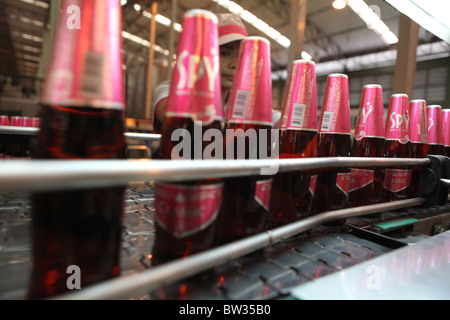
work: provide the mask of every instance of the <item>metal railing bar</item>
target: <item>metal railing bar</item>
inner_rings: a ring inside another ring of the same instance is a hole
[[[412,198],[412,199],[396,201],[326,212],[315,215],[293,223],[280,227],[240,240],[181,259],[175,260],[149,269],[136,274],[126,275],[97,284],[71,293],[59,295],[52,298],[58,300],[73,300],[82,299],[89,300],[128,299],[139,295],[146,294],[162,286],[174,283],[180,280],[212,268],[220,264],[242,256],[310,229],[317,225],[336,220],[385,211],[420,205],[426,201],[422,198]]]
[[[31,127],[9,126],[0,126],[0,134],[5,134],[28,135],[35,135],[40,130],[39,128]],[[127,132],[123,134],[127,139],[134,140],[155,141],[159,141],[162,135],[158,134],[146,133],[141,133]]]
[[[430,159],[406,158],[375,158],[353,157],[332,157],[328,158],[275,159],[257,160],[7,160],[0,162],[0,191],[37,191],[60,190],[125,185],[133,181],[154,181],[177,182],[213,178],[226,178],[265,174],[269,171],[273,174],[296,170],[307,170],[325,168],[350,167],[385,166],[422,166],[430,163]]]
[[[445,179],[441,178],[440,180],[442,184],[448,187],[450,187],[450,179]]]

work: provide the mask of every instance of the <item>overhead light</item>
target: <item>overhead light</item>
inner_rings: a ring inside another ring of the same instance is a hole
[[[35,0],[20,0],[23,2],[37,6],[43,8],[47,9],[48,7],[49,9],[49,3],[43,1]]]
[[[368,27],[374,31],[387,45],[391,45],[398,42],[398,38],[386,25],[370,7],[362,0],[345,0],[349,6],[355,13],[359,15],[362,20],[366,23]]]
[[[246,22],[262,32],[268,37],[275,41],[283,47],[287,49],[290,47],[291,43],[290,39],[282,34],[277,30],[272,27],[267,23],[239,5],[233,1],[229,0],[211,0],[214,2],[236,15]],[[307,53],[302,51],[302,56],[310,57],[308,59],[313,58]]]
[[[312,60],[312,56],[306,52],[304,51],[302,51],[301,55],[302,59],[308,60]]]
[[[165,25],[163,26],[169,27],[172,23],[172,21],[168,18],[160,14],[157,14],[155,17],[155,21],[160,24]],[[182,28],[182,25],[178,23],[174,23],[173,26],[174,30],[178,32],[181,32]],[[149,19],[153,18],[152,17],[152,14],[149,12],[145,10],[144,10],[142,14],[145,17]]]
[[[141,38],[128,32],[124,31],[122,31],[122,37],[133,42],[148,48],[151,47],[151,43],[147,40]],[[156,51],[167,56],[169,55],[169,51],[168,50],[163,48],[158,45],[155,44],[153,47],[155,51]]]
[[[345,0],[334,0],[332,4],[333,8],[338,9],[336,10],[340,10],[346,7],[346,3]]]
[[[425,1],[409,0],[386,0],[389,4],[427,30],[448,43],[450,43],[450,23],[448,19],[448,13],[450,9],[450,2],[447,0],[429,0]]]

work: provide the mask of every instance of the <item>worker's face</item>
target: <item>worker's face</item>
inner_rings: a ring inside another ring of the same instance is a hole
[[[240,46],[240,41],[236,41],[222,45],[219,49],[220,51],[220,64],[221,80],[221,84],[222,90],[231,88],[233,84],[235,75],[235,71],[237,67],[239,50]]]

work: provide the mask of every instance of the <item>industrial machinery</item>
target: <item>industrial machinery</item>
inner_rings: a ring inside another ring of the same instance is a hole
[[[423,159],[349,158],[283,159],[223,161],[219,160],[205,161],[114,160],[52,161],[20,160],[0,162],[0,299],[25,299],[30,266],[30,240],[28,227],[32,218],[29,194],[34,191],[113,185],[127,185],[121,259],[121,273],[120,277],[54,297],[56,299],[140,299],[237,300],[248,299],[263,300],[286,299],[450,299],[450,278],[448,274],[450,263],[450,205],[448,201],[448,190],[450,183],[450,159],[443,156],[429,156]],[[184,258],[156,266],[151,266],[151,252],[154,239],[154,181],[178,181],[211,177],[243,176],[257,174],[261,167],[276,163],[281,171],[349,166],[423,166],[421,197],[321,213],[302,220]],[[157,139],[158,135],[128,134],[128,139],[147,140]],[[328,225],[338,219],[346,219],[344,224]],[[0,133],[10,134],[13,129],[4,127]]]

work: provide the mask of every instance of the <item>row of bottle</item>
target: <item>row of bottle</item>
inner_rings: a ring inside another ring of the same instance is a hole
[[[322,212],[419,196],[420,167],[359,167],[355,168],[327,168],[315,170],[300,170],[267,175],[212,179],[175,183],[157,183],[155,189],[156,231],[152,262],[157,264],[250,236],[271,228],[283,225]],[[385,130],[382,87],[378,85],[368,85],[363,88],[358,119],[352,145],[351,134],[348,78],[345,74],[332,74],[328,76],[319,123],[317,107],[315,64],[311,61],[298,60],[293,62],[284,99],[280,125],[277,129],[279,158],[332,157],[393,157],[398,158],[425,157],[434,144],[433,127],[427,125],[433,121],[440,128],[438,136],[443,139],[443,123],[437,116],[440,106],[427,106],[424,100],[409,101],[406,94],[394,94],[390,100]],[[217,89],[219,80],[203,72],[201,61],[215,61],[214,51],[203,51],[203,56],[198,57],[198,48],[215,48],[210,38],[197,38],[194,42],[191,34],[204,34],[213,32],[213,19],[205,12],[185,16],[186,29],[181,36],[178,50],[185,53],[186,60],[179,60],[172,79],[167,118],[164,123],[158,159],[175,159],[174,155],[183,158],[178,152],[180,140],[189,137],[190,159],[207,159],[217,142],[217,137],[200,140],[203,145],[194,145],[199,139],[190,139],[199,131],[203,138],[208,131],[221,129],[221,107]],[[242,41],[234,84],[230,94],[229,105],[223,117],[224,128],[218,136],[223,139],[223,154],[229,159],[252,159],[271,154],[272,105],[269,42],[263,38],[250,37]],[[244,135],[248,142],[243,153],[237,155],[238,141]],[[195,82],[187,81],[185,76],[189,71]],[[174,134],[179,128],[185,132],[174,139]],[[251,145],[251,132],[256,134],[255,145]],[[230,144],[235,153],[229,158]],[[196,30],[200,24],[205,30]]]
[[[0,134],[0,160],[7,159],[31,159],[31,138],[29,135],[8,133],[10,134]],[[39,123],[40,119],[36,117],[28,117],[0,115],[0,126],[28,127],[34,128],[39,127]]]
[[[115,0],[62,0],[52,53],[42,96],[41,123],[32,157],[36,159],[125,159],[124,118],[125,107],[121,50],[121,5]],[[272,112],[270,46],[266,38],[250,37],[241,43],[234,87],[231,92],[227,112],[223,114],[221,102],[219,55],[216,15],[204,10],[192,10],[185,14],[177,51],[178,60],[172,76],[167,115],[162,132],[158,157],[172,162],[189,154],[189,159],[202,159],[205,154],[218,159],[222,149],[233,150],[230,158],[272,154]],[[325,209],[319,205],[331,204],[335,209],[346,205],[347,198],[340,195],[349,191],[350,172],[337,168],[331,170],[318,170],[309,174],[313,179],[290,173],[292,194],[284,194],[282,174],[245,176],[222,179],[203,178],[196,181],[155,183],[155,238],[151,262],[156,264],[193,254],[227,242],[246,237],[266,229],[271,209],[276,207],[276,200],[288,205],[301,195],[314,193],[318,212]],[[124,185],[88,189],[34,192],[31,196],[33,210],[31,231],[32,247],[32,266],[28,298],[42,298],[69,291],[70,267],[76,267],[82,272],[77,286],[82,288],[119,275]],[[292,71],[284,105],[286,109],[292,99],[295,109],[282,120],[280,131],[279,157],[350,156],[350,123],[348,99],[348,78],[344,75],[333,75],[329,77],[319,126],[317,122],[317,111],[314,64],[310,62],[293,63],[306,76],[302,77]],[[75,4],[80,8],[81,28],[67,28],[67,23],[73,19],[68,8]],[[251,141],[250,131],[254,133],[256,150],[231,148],[239,138]],[[201,134],[200,144],[196,144],[195,134]],[[234,135],[222,135],[229,129]],[[302,208],[310,204],[298,204]]]

